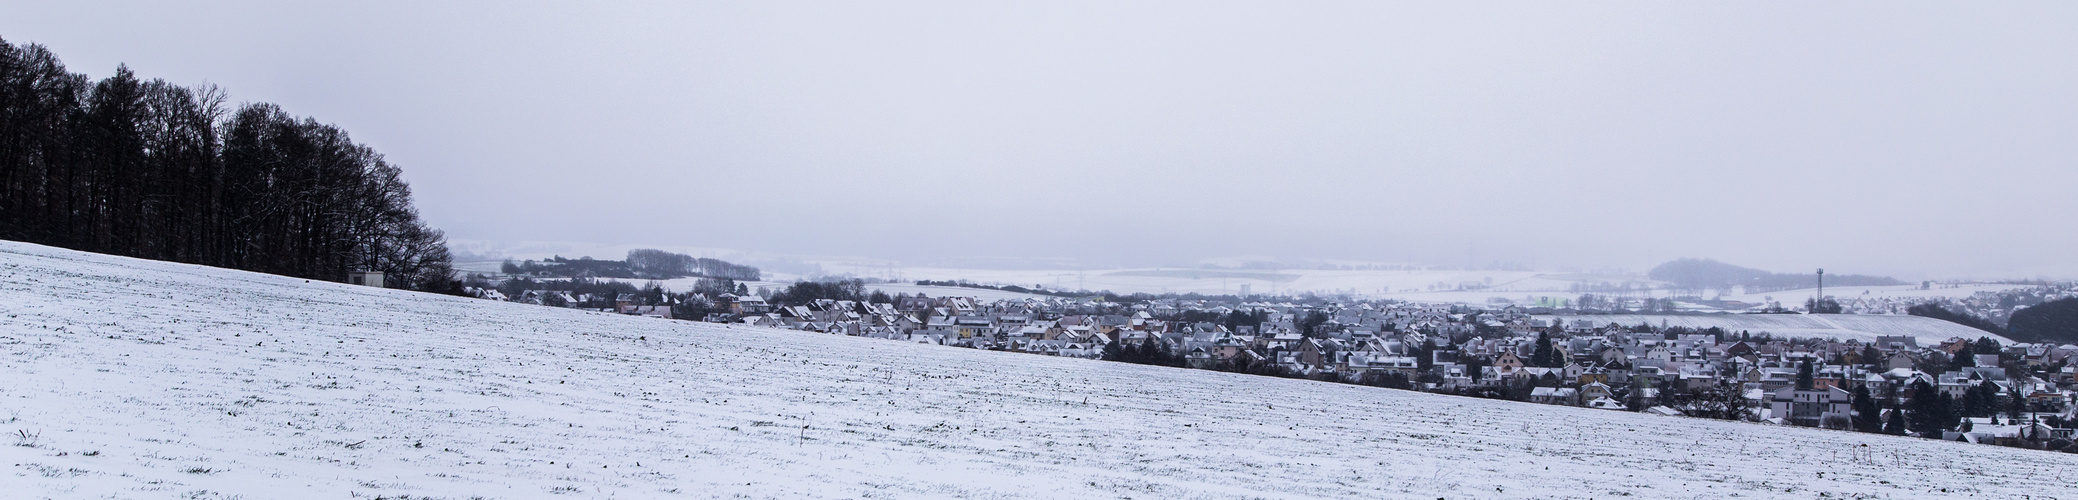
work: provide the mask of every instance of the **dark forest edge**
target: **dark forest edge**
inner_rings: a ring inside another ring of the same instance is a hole
[[[542,260],[504,261],[501,265],[501,273],[516,276],[568,278],[673,279],[691,277],[719,278],[737,281],[758,281],[762,276],[758,268],[710,258],[702,258],[655,249],[636,249],[629,252],[624,261],[594,259],[588,256],[572,259],[556,256]]]
[[[316,280],[344,281],[350,271],[384,272],[387,287],[460,294],[443,233],[421,222],[400,169],[338,127],[292,115],[271,103],[245,103],[231,109],[225,91],[212,85],[185,87],[158,79],[142,80],[124,65],[99,82],[69,71],[52,51],[38,44],[15,45],[0,41],[0,173],[0,238],[93,252],[262,272]]]

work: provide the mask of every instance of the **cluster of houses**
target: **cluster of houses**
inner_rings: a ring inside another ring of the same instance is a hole
[[[1126,303],[1089,298],[1037,297],[989,302],[969,297],[900,296],[889,302],[819,300],[797,305],[774,305],[755,295],[722,294],[715,301],[720,310],[704,319],[814,332],[1064,357],[1100,358],[1108,345],[1155,343],[1197,368],[1240,365],[1268,366],[1298,376],[1355,381],[1374,373],[1402,377],[1419,390],[1464,393],[1482,389],[1535,403],[1682,413],[1662,404],[1664,397],[1733,387],[1755,419],[1814,427],[1840,427],[1851,414],[1852,389],[1866,386],[1872,393],[1907,399],[1919,381],[1959,399],[1986,383],[2027,400],[2028,424],[1980,418],[1955,439],[2001,443],[2032,432],[2071,440],[2073,429],[2042,426],[2040,416],[2056,415],[2058,422],[2071,419],[2078,387],[2077,346],[2024,344],[1999,345],[1999,352],[1973,352],[1971,340],[1960,338],[1925,346],[1911,336],[1879,337],[1873,341],[1769,338],[1759,332],[1710,332],[1584,321],[1564,322],[1514,306],[1493,310],[1467,306],[1393,302],[1315,303],[1160,300]],[[617,308],[625,313],[670,318],[670,305],[638,306],[623,297]],[[1798,383],[1801,368],[1811,366],[1809,385]],[[1951,361],[1956,355],[1973,356],[1968,364]]]

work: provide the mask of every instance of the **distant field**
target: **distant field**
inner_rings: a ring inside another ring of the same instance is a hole
[[[990,298],[1023,298],[1024,294],[951,287],[915,287],[916,280],[955,281],[1069,291],[1084,290],[1120,293],[1196,293],[1208,295],[1239,294],[1245,285],[1250,293],[1262,295],[1313,293],[1420,302],[1485,304],[1498,299],[1517,304],[1534,304],[1541,300],[1574,300],[1586,290],[1630,284],[1637,288],[1665,285],[1636,275],[1522,271],[1243,269],[1165,268],[1107,269],[997,269],[849,264],[839,261],[822,262],[823,272],[889,280],[895,283],[874,286],[891,292],[963,295]],[[1919,291],[1917,284],[1904,286],[1828,288],[1827,294],[1844,299],[1885,298],[1966,297],[1975,292],[2017,288],[2011,285],[1973,285]],[[636,245],[594,246],[543,243],[521,248],[528,257],[544,257],[553,252],[565,256],[588,255],[603,258],[618,258]],[[1727,300],[1759,304],[1771,299],[1790,305],[1799,304],[1816,290],[1805,289],[1730,295]],[[767,270],[765,280],[750,286],[780,287],[803,276]],[[457,269],[478,272],[497,272],[500,261],[457,262]],[[690,289],[693,279],[667,280],[664,285],[675,292]],[[678,249],[703,255],[725,255],[730,250]],[[1650,295],[1666,297],[1664,290]],[[626,280],[640,285],[644,280]]]
[[[1305,269],[1255,270],[1166,268],[1085,270],[1004,270],[909,267],[885,270],[875,276],[897,276],[905,280],[964,280],[980,284],[1032,286],[1063,290],[1082,289],[1120,293],[1197,293],[1211,295],[1237,294],[1245,284],[1253,294],[1293,294],[1307,292],[1350,295],[1373,298],[1394,298],[1471,287],[1485,287],[1486,296],[1509,296],[1517,298],[1528,292],[1564,294],[1576,284],[1623,283],[1623,277],[1514,271],[1403,270],[1309,270]]]
[[[465,262],[454,262],[453,267],[458,271],[464,272],[487,273],[500,273],[502,267],[503,261],[467,261]]]
[[[894,283],[892,284],[870,284],[865,287],[874,290],[879,290],[892,295],[900,294],[915,295],[919,294],[931,297],[972,297],[983,300],[1020,300],[1030,298],[1046,298],[1047,296],[1006,291],[960,287],[932,286]]]
[[[1300,279],[1302,275],[1279,273],[1240,271],[1188,269],[1180,270],[1133,270],[1105,273],[1104,276],[1148,277],[1197,280],[1208,279],[1226,279],[1249,280],[1278,283],[1288,283]]]

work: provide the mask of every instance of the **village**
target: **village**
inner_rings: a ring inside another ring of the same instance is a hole
[[[785,306],[738,287],[735,293],[715,293],[699,318],[685,317],[662,295],[618,294],[609,308],[602,297],[574,296],[564,292],[528,291],[512,301],[588,305],[625,314],[706,321],[1037,355],[1125,361],[1309,379],[1548,404],[1909,435],[1966,442],[2073,451],[2078,370],[2072,362],[2078,346],[2002,342],[1988,336],[1927,342],[1911,335],[1880,335],[1871,340],[1781,337],[1768,332],[1593,321],[1590,315],[1569,321],[1518,305],[1425,304],[1388,301],[1265,300],[1245,301],[1158,298],[1133,301],[1086,297],[1034,297],[986,301],[972,297],[875,294],[862,300],[804,299]]]

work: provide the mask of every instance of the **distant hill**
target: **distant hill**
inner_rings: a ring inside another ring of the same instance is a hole
[[[1739,286],[1745,287],[1749,293],[1761,291],[1807,288],[1817,286],[1818,276],[1814,273],[1776,273],[1724,263],[1709,259],[1691,259],[1669,261],[1653,268],[1647,275],[1652,279],[1672,283],[1681,288],[1698,289],[1723,289]],[[1847,274],[1827,274],[1826,285],[1849,286],[1887,286],[1904,284],[1898,280],[1889,277]]]

